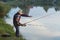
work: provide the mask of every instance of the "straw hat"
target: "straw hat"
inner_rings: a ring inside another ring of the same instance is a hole
[[[23,14],[23,11],[21,10],[17,11],[21,14]]]

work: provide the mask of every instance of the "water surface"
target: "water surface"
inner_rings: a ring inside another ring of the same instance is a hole
[[[32,18],[25,18],[25,17],[23,17],[21,18],[21,23],[25,23],[29,21],[36,19],[36,18],[40,18],[41,19],[36,20],[29,23],[27,23],[27,26],[26,27],[20,27],[20,31],[24,37],[24,38],[26,38],[27,40],[60,40],[60,11],[55,11],[55,8],[54,7],[50,8],[48,10],[47,12],[44,9],[43,7],[34,7],[30,9],[30,11],[29,11],[29,15],[32,15]],[[12,8],[9,13],[10,18],[9,19],[8,18],[6,20],[7,23],[11,24],[11,25],[14,25],[12,24],[13,15],[16,13],[16,10],[19,10],[19,8]],[[17,9],[15,10],[15,9]],[[15,11],[14,10],[15,10]],[[41,17],[41,18],[40,17]]]

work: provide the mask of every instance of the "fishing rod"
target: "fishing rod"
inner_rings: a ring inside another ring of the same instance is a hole
[[[46,15],[38,18],[34,19],[25,23],[26,24],[41,19],[41,18],[44,18],[48,16],[53,15],[53,14]],[[55,13],[54,13],[55,14]]]

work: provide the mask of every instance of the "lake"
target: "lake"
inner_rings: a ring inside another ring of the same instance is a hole
[[[60,40],[60,10],[58,11],[56,11],[54,7],[48,9],[47,12],[45,11],[43,7],[32,7],[34,8],[30,8],[29,15],[33,16],[30,18],[22,17],[21,19],[21,23],[25,23],[31,21],[31,20],[35,20],[33,21],[32,22],[25,24],[28,26],[24,27],[20,26],[20,31],[24,38],[26,38],[26,40]],[[11,9],[8,14],[10,18],[7,18],[5,19],[7,23],[13,26],[12,19],[13,21],[13,15],[17,12],[15,11],[19,10],[19,7],[15,8],[11,8]],[[38,19],[36,20],[33,19]],[[14,30],[15,30],[15,29],[14,28]]]

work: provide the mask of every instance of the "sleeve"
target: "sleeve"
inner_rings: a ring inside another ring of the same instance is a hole
[[[22,14],[21,16],[25,17],[29,17],[31,16],[25,15],[27,14]]]

